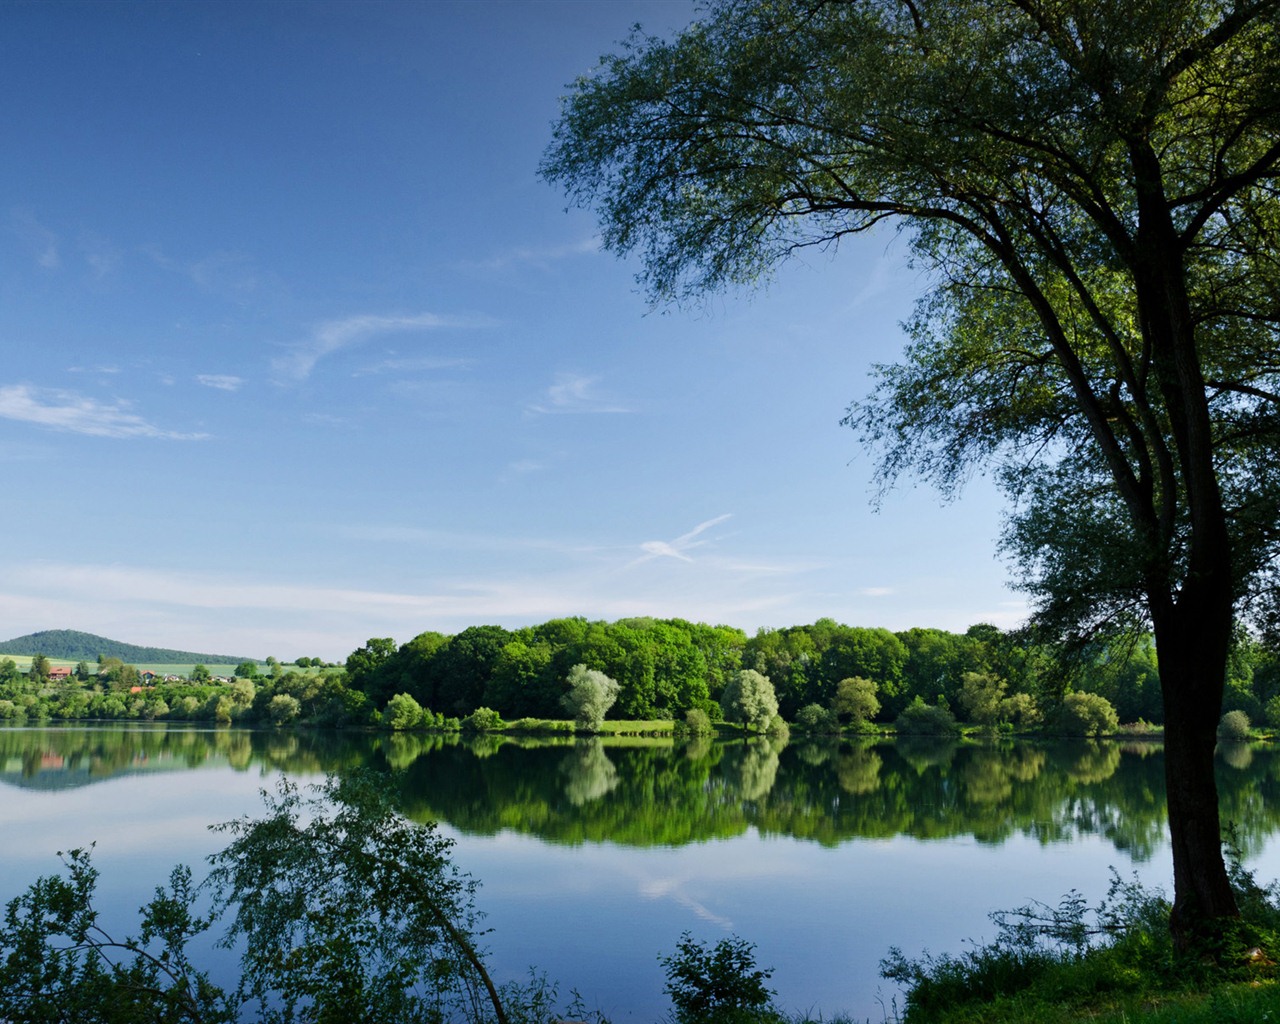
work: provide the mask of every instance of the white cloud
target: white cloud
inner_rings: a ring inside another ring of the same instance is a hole
[[[472,366],[472,361],[464,358],[432,357],[418,357],[390,358],[355,371],[355,376],[363,376],[387,374],[399,374],[450,369],[464,369]]]
[[[633,411],[610,398],[596,393],[597,377],[569,374],[559,374],[554,383],[547,388],[544,399],[529,405],[528,412],[540,414],[608,414],[628,413]]]
[[[292,380],[305,380],[322,358],[346,348],[363,343],[373,336],[390,332],[419,331],[446,328],[461,328],[493,325],[491,321],[453,317],[426,313],[410,316],[361,315],[323,323],[316,327],[310,338],[294,345],[289,353],[273,361],[274,370]]]
[[[88,265],[93,279],[100,281],[116,272],[122,263],[123,257],[121,251],[104,239],[94,235],[81,235],[79,245],[85,260]]]
[[[71,392],[53,389],[38,389],[25,385],[0,386],[0,418],[33,423],[48,427],[91,436],[122,438],[146,437],[179,440],[198,440],[206,438],[207,434],[186,434],[165,430],[150,423],[129,409],[127,403],[106,404]]]
[[[631,564],[633,565],[660,557],[667,557],[689,562],[694,560],[685,552],[705,545],[708,541],[695,539],[709,529],[731,518],[731,514],[724,514],[698,524],[695,528],[671,541],[646,541],[640,545],[645,554]]]
[[[893,588],[885,587],[863,587],[856,592],[861,596],[870,597],[884,597],[894,594]]]
[[[555,263],[567,258],[598,253],[601,249],[601,242],[598,235],[557,246],[533,247],[513,247],[482,261],[465,264],[479,269],[494,271],[517,265],[546,269]]]
[[[38,221],[31,209],[23,207],[12,209],[10,218],[12,230],[31,252],[37,265],[43,269],[50,270],[58,269],[61,264],[58,236]]]
[[[227,391],[236,391],[245,383],[243,378],[232,375],[210,374],[201,374],[196,376],[197,382],[207,387]]]
[[[155,245],[142,246],[141,251],[163,269],[183,276],[203,291],[228,297],[237,301],[260,290],[263,284],[263,276],[250,256],[242,253],[222,251],[188,262],[171,257]]]

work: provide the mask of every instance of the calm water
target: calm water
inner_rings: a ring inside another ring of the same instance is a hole
[[[360,765],[398,769],[402,808],[415,819],[437,819],[457,841],[456,861],[483,883],[479,898],[493,932],[488,940],[497,974],[518,978],[533,964],[619,1021],[658,1021],[668,1009],[658,960],[686,930],[710,942],[733,932],[757,943],[760,962],[772,965],[780,1003],[789,1008],[850,1012],[879,1022],[896,992],[878,978],[878,963],[888,948],[958,950],[964,940],[990,934],[987,911],[1038,900],[1052,903],[1073,887],[1095,901],[1106,889],[1110,867],[1162,886],[1169,876],[1160,748],[1157,744],[1074,743],[979,746],[916,743],[673,746],[669,741],[444,743],[430,738],[102,727],[0,730],[0,898],[7,899],[57,865],[54,852],[95,842],[103,911],[132,926],[132,912],[178,861],[196,865],[220,844],[207,825],[261,809],[260,790],[283,774],[303,781]],[[1264,881],[1280,875],[1280,760],[1270,747],[1219,751],[1224,817],[1238,823],[1247,862]]]

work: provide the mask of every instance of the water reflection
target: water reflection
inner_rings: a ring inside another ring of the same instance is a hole
[[[1046,845],[1095,834],[1138,861],[1151,858],[1164,842],[1163,753],[1159,742],[1075,741],[1049,744],[1003,740],[981,745],[951,740],[784,742],[763,738],[727,743],[700,737],[681,744],[655,738],[521,739],[498,735],[351,734],[126,726],[0,729],[0,783],[36,790],[70,789],[124,776],[222,766],[237,772],[278,770],[294,776],[338,772],[364,765],[394,772],[402,805],[414,818],[443,820],[464,833],[486,835],[512,830],[555,843],[608,842],[638,846],[674,846],[755,831],[837,845],[854,839],[906,836],[924,840],[968,836],[983,844],[1000,844],[1019,834]],[[1236,824],[1246,856],[1280,825],[1280,758],[1270,745],[1230,744],[1218,751],[1223,819]]]

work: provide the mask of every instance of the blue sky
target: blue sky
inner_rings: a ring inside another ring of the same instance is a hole
[[[902,351],[902,322],[923,285],[890,232],[793,262],[764,291],[713,296],[692,309],[653,309],[633,283],[636,267],[599,250],[590,212],[574,210],[535,173],[566,86],[640,22],[654,33],[679,29],[695,12],[684,0],[530,3],[31,3],[0,8],[0,115],[7,158],[0,165],[0,463],[9,483],[0,496],[0,638],[67,627],[139,643],[257,656],[342,658],[367,638],[497,623],[512,627],[558,617],[676,616],[756,630],[832,617],[854,625],[961,629],[980,620],[1011,627],[1026,616],[996,551],[1001,500],[979,479],[954,504],[908,484],[872,510],[874,460],[838,422],[849,401],[867,392],[869,367]]]

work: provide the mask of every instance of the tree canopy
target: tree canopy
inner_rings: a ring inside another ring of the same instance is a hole
[[[751,284],[800,247],[828,247],[891,218],[908,230],[914,258],[933,283],[910,327],[912,343],[900,365],[880,367],[878,390],[849,410],[848,421],[882,451],[885,481],[910,468],[950,489],[979,465],[992,467],[1018,501],[1008,520],[1007,546],[1046,626],[1068,633],[1149,621],[1160,652],[1175,879],[1174,930],[1186,941],[1236,914],[1221,856],[1211,756],[1235,618],[1274,621],[1280,509],[1280,265],[1275,238],[1280,227],[1280,4],[1274,0],[1063,0],[720,0],[671,41],[636,34],[572,88],[542,172],[599,212],[606,247],[643,256],[642,280],[658,300],[676,300],[728,284]]]

